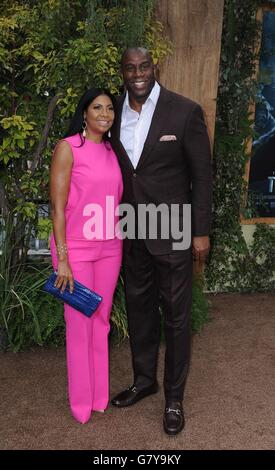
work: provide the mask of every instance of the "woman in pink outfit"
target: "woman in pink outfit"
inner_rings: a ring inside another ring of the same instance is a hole
[[[74,278],[103,297],[101,304],[95,313],[89,318],[68,305],[63,305],[66,325],[66,340],[69,398],[72,413],[77,421],[84,423],[88,421],[93,411],[105,411],[109,400],[109,380],[108,335],[110,328],[109,321],[113,296],[120,270],[122,253],[122,240],[116,235],[116,225],[119,219],[113,214],[121,199],[123,189],[121,172],[115,155],[108,140],[107,134],[114,121],[114,100],[108,91],[99,89],[90,89],[81,98],[67,134],[56,146],[52,160],[50,184],[53,230],[50,242],[53,265],[58,274],[56,284],[63,292],[68,282],[72,292],[74,285]]]

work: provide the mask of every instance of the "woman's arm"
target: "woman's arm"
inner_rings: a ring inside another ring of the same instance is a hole
[[[58,275],[55,283],[56,287],[61,288],[61,292],[64,292],[68,281],[69,283],[71,293],[73,290],[73,275],[68,261],[66,241],[65,205],[66,207],[70,184],[71,173],[73,162],[73,158],[70,146],[66,141],[60,141],[56,147],[52,159],[50,178],[50,188],[51,210],[51,214],[53,222],[53,231],[57,250],[58,262]]]

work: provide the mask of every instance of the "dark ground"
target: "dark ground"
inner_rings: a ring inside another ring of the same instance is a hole
[[[204,328],[202,333],[193,337],[192,360],[184,404],[186,419],[186,429],[176,437],[167,437],[162,428],[162,417],[164,402],[162,390],[157,394],[147,398],[130,408],[118,409],[111,407],[103,414],[95,413],[88,424],[80,425],[71,417],[66,396],[66,369],[64,349],[50,350],[39,349],[18,354],[0,353],[1,370],[0,375],[0,449],[79,449],[96,450],[148,449],[153,450],[218,449],[275,449],[275,293],[265,294],[221,294],[209,297],[212,303],[211,320]],[[128,341],[121,346],[111,348],[111,396],[132,382]],[[162,382],[163,366],[163,350],[162,346],[159,364],[159,381]]]

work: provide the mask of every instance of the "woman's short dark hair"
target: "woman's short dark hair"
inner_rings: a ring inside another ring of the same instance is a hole
[[[85,139],[82,134],[83,129],[84,117],[84,112],[86,112],[89,106],[98,96],[103,95],[107,95],[110,99],[115,110],[115,99],[113,95],[106,89],[100,88],[91,88],[84,93],[80,99],[73,117],[71,121],[68,129],[64,137],[68,137],[79,133],[81,141],[81,147],[84,143]],[[107,141],[109,139],[106,132],[103,136],[103,140]]]

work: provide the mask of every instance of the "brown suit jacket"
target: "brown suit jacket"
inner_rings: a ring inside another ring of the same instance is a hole
[[[154,113],[151,124],[137,168],[134,168],[120,140],[120,129],[122,109],[125,95],[118,98],[115,122],[112,131],[112,145],[118,157],[122,172],[124,185],[123,201],[133,205],[153,203],[157,206],[162,203],[171,204],[177,204],[191,203],[192,217],[192,232],[193,236],[209,235],[210,227],[212,184],[211,153],[209,139],[201,107],[196,103],[186,98],[161,87],[160,95]],[[173,238],[163,239],[159,237],[154,240],[146,239],[145,243],[149,251],[154,254],[163,254],[171,252]],[[177,140],[160,140],[161,136],[174,135]],[[125,249],[129,248],[131,241],[125,240]]]

